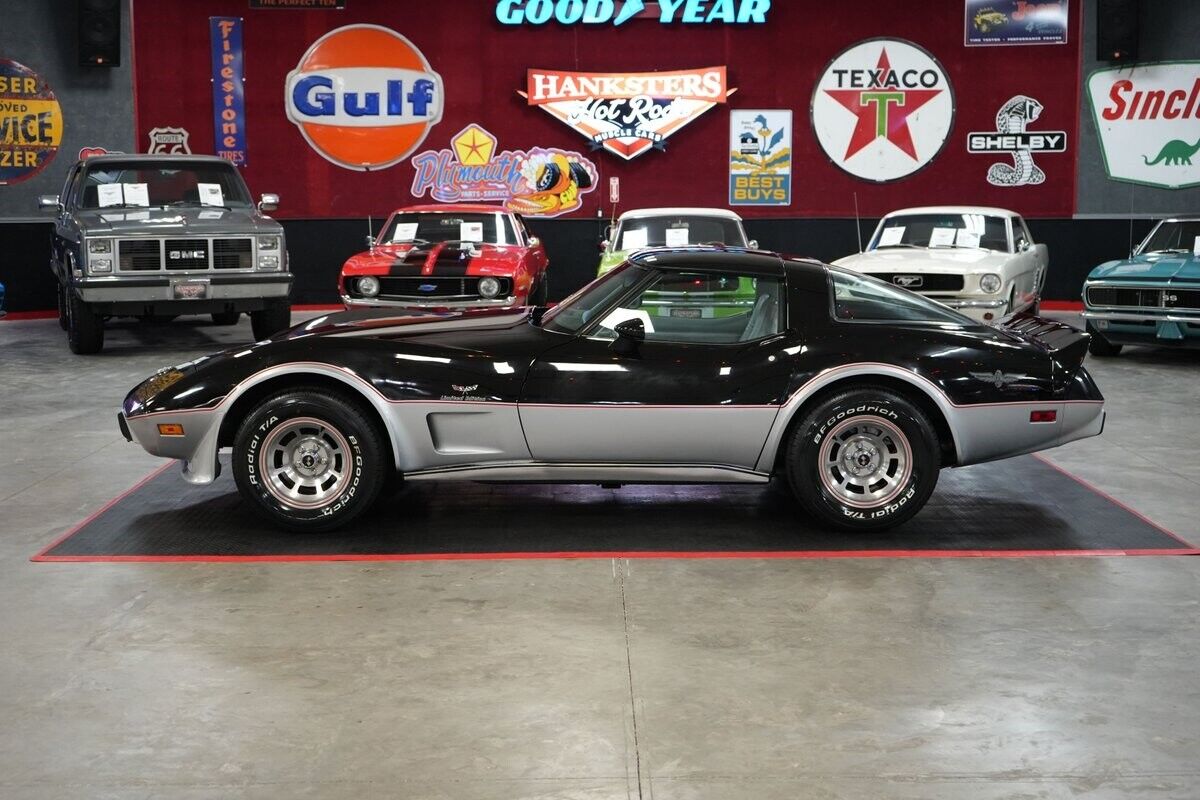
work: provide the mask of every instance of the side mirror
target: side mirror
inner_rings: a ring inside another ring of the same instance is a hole
[[[1032,247],[1031,243],[1027,240],[1022,240],[1018,248],[1020,252],[1025,252],[1031,249]]]
[[[759,246],[758,240],[754,239],[748,240],[748,248],[756,250],[760,247]]]
[[[258,207],[260,211],[265,212],[273,211],[278,208],[280,200],[278,194],[268,193],[263,193],[261,197]]]
[[[610,242],[606,239],[599,241],[598,247],[601,252],[605,252],[608,250]]]
[[[541,239],[535,236],[531,236],[529,239],[529,247],[535,247],[541,244]]]
[[[617,336],[612,345],[613,351],[622,356],[633,356],[637,354],[639,343],[645,340],[645,324],[640,318],[631,318],[617,324],[613,329]]]
[[[373,251],[376,245],[376,238],[372,235],[368,234],[365,238],[365,245],[367,249]]]
[[[53,210],[61,212],[63,208],[61,204],[59,195],[41,195],[37,200],[39,210]]]

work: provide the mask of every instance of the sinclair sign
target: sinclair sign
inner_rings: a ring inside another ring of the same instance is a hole
[[[1149,64],[1098,70],[1088,78],[1088,93],[1108,175],[1115,180],[1173,189],[1200,185],[1200,61]]]

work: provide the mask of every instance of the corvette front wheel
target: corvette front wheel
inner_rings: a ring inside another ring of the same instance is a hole
[[[940,467],[940,449],[936,432],[924,412],[903,397],[885,389],[864,388],[851,390],[829,397],[807,414],[794,431],[786,453],[787,476],[792,489],[805,509],[820,521],[837,528],[858,531],[872,531],[892,527],[910,519],[925,505],[936,484]]]
[[[341,527],[369,509],[380,493],[391,466],[380,433],[359,408],[343,399],[326,393],[298,390],[268,398],[250,413],[242,423],[235,438],[233,450],[233,470],[240,494],[258,513],[277,525],[299,531],[325,531]]]

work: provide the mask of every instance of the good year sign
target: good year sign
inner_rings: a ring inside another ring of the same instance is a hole
[[[496,19],[504,24],[517,25],[524,23],[541,25],[553,20],[563,25],[584,24],[611,24],[618,26],[640,15],[653,16],[645,13],[646,3],[642,0],[546,0],[499,0],[496,7]],[[658,0],[658,22],[665,24],[680,22],[691,24],[733,23],[740,24],[764,24],[772,0]]]

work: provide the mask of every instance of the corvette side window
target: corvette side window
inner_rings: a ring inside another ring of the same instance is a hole
[[[633,318],[642,319],[647,341],[711,344],[732,344],[752,341],[779,333],[782,329],[782,284],[778,278],[707,272],[673,273],[662,274],[638,294],[626,299],[620,306],[610,311],[592,335],[597,338],[615,338],[614,327],[621,322]]]

